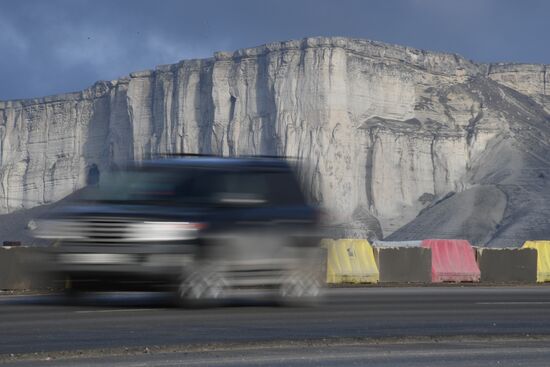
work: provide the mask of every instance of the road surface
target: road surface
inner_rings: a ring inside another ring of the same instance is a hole
[[[0,363],[24,366],[55,365],[117,365],[121,366],[148,365],[209,365],[235,366],[242,365],[307,366],[312,365],[441,366],[550,366],[550,287],[542,286],[522,287],[469,287],[346,288],[330,289],[320,306],[284,308],[268,303],[245,301],[233,301],[225,306],[206,309],[180,309],[170,306],[165,295],[137,294],[96,295],[88,297],[77,304],[67,305],[63,297],[56,295],[18,296],[0,296]]]

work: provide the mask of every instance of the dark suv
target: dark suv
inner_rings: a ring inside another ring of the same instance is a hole
[[[285,160],[266,158],[174,157],[144,162],[101,178],[98,184],[86,188],[77,200],[38,222],[37,237],[54,240],[51,267],[58,280],[63,281],[71,292],[91,290],[172,289],[181,301],[217,299],[238,291],[262,290],[269,291],[284,299],[304,299],[317,297],[321,284],[317,209],[308,204],[293,170]]]

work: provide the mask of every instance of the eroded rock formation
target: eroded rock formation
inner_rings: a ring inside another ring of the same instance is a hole
[[[436,53],[364,40],[337,38],[310,38],[298,41],[279,42],[229,53],[217,53],[211,59],[187,60],[108,82],[99,82],[82,92],[37,99],[0,102],[0,211],[4,213],[58,200],[83,185],[94,164],[100,172],[133,159],[142,159],[166,152],[194,152],[230,155],[247,154],[287,155],[308,161],[301,171],[315,199],[331,209],[333,223],[345,232],[380,237],[391,233],[416,217],[419,212],[451,192],[462,192],[480,184],[493,186],[505,193],[508,203],[498,223],[488,230],[486,243],[496,236],[507,237],[502,227],[527,200],[535,201],[547,192],[550,97],[546,82],[550,76],[545,65],[476,64],[457,55]]]

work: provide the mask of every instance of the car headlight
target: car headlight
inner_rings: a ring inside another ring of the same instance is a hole
[[[196,239],[198,235],[197,232],[206,226],[202,223],[186,222],[166,222],[144,221],[146,222],[134,223],[130,226],[129,237],[136,241],[170,241]]]
[[[43,220],[36,220],[32,232],[35,237],[42,239],[47,239],[66,240],[73,239],[75,240],[84,238],[77,222],[69,220],[53,219],[47,219]]]

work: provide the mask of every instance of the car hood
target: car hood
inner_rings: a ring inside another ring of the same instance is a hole
[[[139,219],[156,220],[181,220],[190,221],[201,220],[209,210],[198,208],[188,208],[164,206],[152,205],[125,205],[103,204],[96,204],[92,205],[73,205],[60,208],[48,215],[48,218],[57,219],[72,217],[106,217]]]

